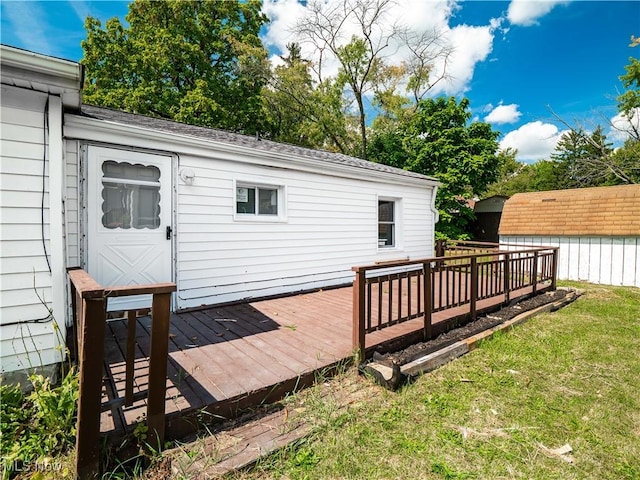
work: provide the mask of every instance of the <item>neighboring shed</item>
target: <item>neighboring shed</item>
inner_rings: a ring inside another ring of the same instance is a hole
[[[81,104],[82,69],[75,63],[2,46],[2,160],[0,181],[2,234],[0,304],[2,343],[0,366],[3,373],[51,364],[61,359],[59,344],[69,323],[65,268],[81,266],[103,286],[175,282],[178,289],[171,306],[175,310],[351,283],[355,264],[433,256],[437,179],[339,154],[286,145],[247,136]],[[109,309],[148,308],[149,298],[109,299]],[[61,328],[59,336],[51,324],[54,317]]]
[[[476,218],[472,225],[473,239],[477,241],[492,242],[497,243],[499,239],[498,231],[504,204],[509,197],[497,195],[475,202],[474,211]]]
[[[559,279],[582,280],[597,283],[640,287],[640,185],[617,186],[576,189],[516,194],[507,201],[504,208],[500,225],[500,242],[509,244],[559,246]]]

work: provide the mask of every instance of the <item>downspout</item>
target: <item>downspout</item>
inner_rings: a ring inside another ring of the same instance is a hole
[[[436,200],[438,188],[438,185],[434,185],[436,186],[433,186],[433,191],[431,201],[430,209],[434,216],[434,227],[436,222],[437,224],[439,220],[439,212],[437,208],[436,207]]]

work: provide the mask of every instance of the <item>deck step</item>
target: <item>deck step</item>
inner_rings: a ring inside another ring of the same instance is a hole
[[[203,480],[218,478],[227,473],[254,465],[258,460],[310,435],[333,417],[339,415],[347,408],[355,404],[369,400],[379,394],[381,388],[357,375],[353,369],[344,374],[299,393],[296,397],[273,409],[262,414],[214,432],[209,435],[164,452],[164,458],[170,458],[172,473],[180,478]],[[320,401],[326,406],[322,411],[330,414],[321,418],[311,416]]]

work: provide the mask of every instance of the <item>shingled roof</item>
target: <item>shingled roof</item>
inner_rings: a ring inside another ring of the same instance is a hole
[[[504,205],[499,231],[500,235],[579,236],[640,236],[640,185],[622,185],[624,186],[601,187],[514,194]]]
[[[81,112],[83,116],[120,124],[160,131],[246,147],[253,149],[303,157],[320,161],[370,170],[407,177],[437,182],[436,178],[384,165],[337,153],[300,147],[295,145],[280,143],[259,138],[220,130],[186,124],[178,122],[129,113],[117,110],[87,105],[83,105]]]

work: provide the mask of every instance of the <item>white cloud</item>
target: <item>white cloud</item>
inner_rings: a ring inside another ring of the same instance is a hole
[[[47,33],[48,29],[47,14],[41,7],[34,3],[28,2],[8,1],[2,3],[2,15],[12,24],[12,28],[21,44],[23,48],[39,53],[47,55],[55,55],[58,53],[54,46],[56,42],[52,42],[50,37]]]
[[[502,22],[498,19],[491,19],[487,26],[476,26],[460,25],[451,28],[448,23],[457,6],[457,1],[443,0],[426,1],[422,0],[398,0],[388,11],[383,22],[383,29],[388,32],[394,26],[402,26],[418,33],[429,31],[439,32],[443,39],[455,48],[445,67],[450,80],[438,83],[431,93],[453,95],[466,91],[471,80],[477,63],[486,60],[492,49],[494,36],[493,32]],[[292,30],[298,18],[304,16],[306,8],[297,0],[264,0],[263,11],[271,20],[263,37],[264,44],[273,52],[286,53],[286,44],[296,40]],[[408,57],[408,49],[395,42],[385,50],[389,63],[398,64]],[[338,61],[326,58],[326,51],[323,66],[323,76],[335,75],[339,67]],[[303,57],[316,60],[318,53],[311,44],[301,44]],[[358,32],[358,27],[353,23],[347,23],[342,38],[345,43],[350,39],[351,35]],[[431,78],[438,78],[445,68],[444,61],[435,63]],[[325,5],[337,5],[343,0],[323,0]]]
[[[500,149],[512,148],[518,151],[516,158],[521,161],[535,161],[543,159],[548,159],[550,155],[554,150],[560,138],[565,132],[558,129],[555,125],[538,121],[534,121],[523,125],[519,128],[506,134],[500,143]]]
[[[494,124],[504,124],[513,123],[519,120],[521,114],[518,110],[519,105],[515,104],[510,104],[508,105],[499,105],[492,110],[484,119],[487,122]]]
[[[83,0],[74,0],[67,2],[72,9],[76,15],[80,21],[84,24],[86,19],[91,13],[89,4]]]
[[[537,20],[551,11],[556,5],[569,3],[567,0],[512,0],[509,6],[507,14],[507,18],[512,25],[529,26],[537,24]]]
[[[622,143],[630,137],[630,133],[633,129],[636,132],[640,132],[640,108],[635,108],[630,116],[627,116],[619,113],[610,120],[611,128],[607,136],[612,141]]]

